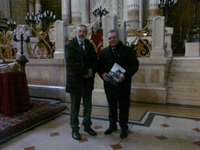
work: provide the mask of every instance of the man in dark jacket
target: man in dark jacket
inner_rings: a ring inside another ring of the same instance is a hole
[[[103,79],[104,83],[104,87],[108,103],[109,111],[109,127],[105,132],[105,134],[110,134],[116,130],[117,130],[118,111],[117,110],[119,106],[119,124],[121,128],[121,132],[120,137],[125,139],[128,135],[127,130],[128,132],[128,126],[129,112],[130,102],[131,80],[132,76],[137,72],[139,65],[139,64],[138,60],[136,56],[136,52],[130,47],[126,46],[120,41],[119,40],[119,36],[118,32],[114,30],[110,30],[106,35],[108,39],[109,45],[109,46],[100,51],[99,64],[98,72],[99,76]],[[124,75],[118,75],[119,81],[118,85],[115,85],[110,82],[108,77],[111,69],[115,63],[116,63],[122,67],[125,71]]]
[[[75,37],[65,46],[65,50],[66,68],[67,69],[66,76],[66,92],[70,93],[71,103],[71,110],[70,121],[72,129],[72,137],[77,140],[81,140],[81,136],[79,132],[79,118],[78,120],[81,98],[83,101],[83,118],[82,125],[84,125],[84,131],[88,133],[94,137],[97,133],[91,128],[92,122],[91,122],[92,100],[92,91],[94,88],[94,79],[97,68],[97,64],[98,60],[97,55],[93,46],[87,38],[86,40],[87,31],[87,27],[84,25],[78,25],[75,32]]]

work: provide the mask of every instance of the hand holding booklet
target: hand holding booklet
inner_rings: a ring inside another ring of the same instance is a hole
[[[108,81],[112,83],[113,85],[117,86],[120,81],[119,80],[120,76],[124,76],[124,74],[126,70],[119,65],[120,64],[115,63],[111,69],[108,75]]]

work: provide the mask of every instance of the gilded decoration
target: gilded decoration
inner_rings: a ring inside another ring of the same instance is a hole
[[[158,9],[149,9],[148,12],[148,16],[155,17],[153,16],[158,16],[159,15],[161,11]]]
[[[12,44],[12,36],[11,34],[7,34],[5,37],[1,31],[0,33],[0,58],[4,60],[7,59],[12,59],[16,58],[17,48],[14,48]]]
[[[148,40],[141,37],[145,37],[143,36],[147,34],[147,28],[149,24],[149,22],[144,28],[140,30],[138,28],[137,30],[131,29],[127,32],[127,34],[130,38],[132,36],[136,37],[134,41],[133,40],[130,45],[135,51],[136,49],[137,55],[137,57],[149,57],[150,55],[151,48],[151,44],[149,40],[148,42]],[[127,41],[126,43],[128,43]]]
[[[50,45],[48,33],[49,30],[48,30],[44,32],[42,31],[38,32],[33,29],[32,29],[34,32],[36,36],[39,40],[39,41],[32,49],[31,44],[32,43],[27,44],[28,49],[27,51],[29,54],[30,55],[34,58],[41,59],[50,58],[48,59],[53,58],[53,53],[54,47],[53,43],[52,45]]]

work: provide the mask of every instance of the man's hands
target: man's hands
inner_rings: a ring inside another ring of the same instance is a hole
[[[108,74],[106,73],[107,72],[103,73],[102,77],[104,81],[108,81],[108,76],[107,78]]]
[[[108,75],[105,71],[105,73],[103,73],[102,77],[104,81],[108,81]],[[119,77],[119,82],[122,82],[125,78],[126,77],[122,74],[120,74]]]
[[[122,74],[120,74],[119,77],[119,82],[122,82],[125,78],[126,77]]]
[[[89,78],[92,77],[93,73],[92,69],[88,69],[88,71],[87,75],[82,76],[85,78]]]

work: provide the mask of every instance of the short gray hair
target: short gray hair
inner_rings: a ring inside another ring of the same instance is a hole
[[[86,30],[87,32],[87,26],[83,24],[79,24],[76,28],[77,31],[78,27],[84,27]]]
[[[119,34],[117,30],[112,30],[114,29],[110,30],[106,33],[106,36],[107,38],[109,33],[114,33],[112,32],[116,33],[117,36],[119,36]]]

